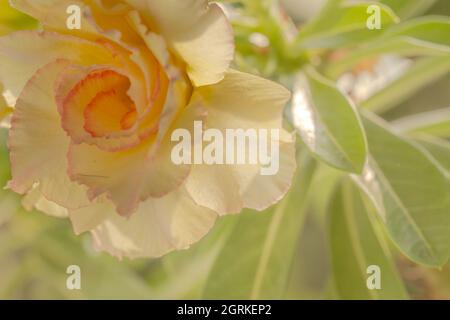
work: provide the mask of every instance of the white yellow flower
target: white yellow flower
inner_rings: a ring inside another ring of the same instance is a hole
[[[57,216],[69,216],[77,234],[90,231],[98,248],[119,257],[160,256],[172,250],[186,248],[204,236],[212,227],[217,216],[239,212],[245,207],[262,210],[278,201],[288,191],[295,168],[294,144],[289,134],[283,134],[280,143],[280,171],[274,176],[259,175],[260,165],[175,165],[170,158],[172,131],[177,128],[192,130],[194,120],[202,120],[207,127],[223,130],[227,128],[282,128],[282,109],[289,97],[287,90],[269,81],[229,69],[234,52],[232,29],[220,7],[205,0],[130,0],[124,1],[12,0],[13,6],[39,20],[44,28],[39,32],[19,32],[0,38],[0,80],[11,94],[17,97],[11,122],[9,141],[12,175],[9,187],[18,193],[26,195],[24,204]],[[69,30],[66,26],[66,7],[76,4],[83,10],[81,30]]]

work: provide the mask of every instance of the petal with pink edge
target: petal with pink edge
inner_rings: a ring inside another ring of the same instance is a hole
[[[71,144],[69,154],[69,174],[72,180],[80,183],[88,187],[90,198],[93,199],[102,194],[106,193],[111,200],[116,204],[118,212],[122,215],[129,215],[137,209],[139,202],[151,197],[161,197],[174,190],[182,184],[190,172],[190,165],[186,164],[177,165],[172,162],[171,156],[172,148],[175,142],[171,142],[169,133],[161,142],[150,139],[131,149],[114,152],[108,152],[87,144]],[[185,128],[191,131],[193,122],[204,117],[204,110],[202,106],[194,103],[187,106],[182,114],[173,125],[173,128]]]
[[[118,65],[118,62],[111,51],[102,45],[87,41],[74,37],[62,35],[50,32],[20,31],[0,38],[0,81],[10,92],[14,97],[18,96],[27,82],[35,73],[39,69],[45,65],[57,59],[66,59],[76,64],[87,65],[99,64],[112,65]]]
[[[12,118],[8,141],[11,163],[12,179],[8,185],[17,193],[24,194],[38,182],[40,192],[48,199],[66,207],[76,207],[86,205],[88,201],[85,188],[70,181],[66,173],[67,169],[67,160],[66,155],[68,150],[69,140],[60,125],[60,117],[53,96],[55,82],[59,75],[69,64],[65,61],[59,60],[42,68],[28,82],[19,98]]]

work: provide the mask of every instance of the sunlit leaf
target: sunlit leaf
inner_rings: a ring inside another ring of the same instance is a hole
[[[364,132],[361,125],[359,117],[352,104],[333,84],[310,68],[306,73],[299,75],[297,86],[294,93],[292,110],[293,120],[305,144],[313,154],[330,165],[345,171],[359,173],[362,169],[366,160],[366,144]]]
[[[378,119],[373,116],[369,116],[364,119],[369,145],[369,160],[362,175],[355,178],[371,198],[375,205],[384,223],[391,238],[408,257],[419,263],[430,266],[439,267],[447,262],[450,252],[450,193],[449,182],[445,173],[432,156],[423,148],[393,133]]]

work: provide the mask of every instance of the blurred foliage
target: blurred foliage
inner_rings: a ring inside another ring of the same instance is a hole
[[[11,8],[8,3],[8,0],[0,0],[0,35],[6,34],[16,30],[20,30],[33,29],[37,27],[37,22],[33,19]]]
[[[93,251],[88,235],[74,236],[69,222],[22,210],[19,197],[7,190],[0,190],[0,298],[39,299],[123,299],[200,298],[376,299],[450,299],[450,177],[450,90],[450,3],[446,0],[327,1],[319,13],[306,21],[294,22],[281,3],[292,2],[289,10],[300,10],[309,3],[302,0],[221,0],[233,22],[237,46],[235,67],[281,82],[293,90],[293,99],[285,117],[299,132],[298,158],[300,167],[290,194],[277,205],[262,213],[247,210],[239,215],[222,218],[209,235],[188,250],[175,252],[160,259],[120,260]],[[5,0],[0,0],[0,34],[37,27],[36,22],[10,8]],[[0,130],[0,184],[5,185],[9,178],[8,152],[6,146],[7,129]],[[66,290],[66,268],[74,263],[82,269],[82,290]],[[377,264],[382,269],[382,289],[373,291],[366,288],[366,267]],[[366,27],[367,5],[380,4],[382,30],[370,30]],[[395,57],[389,65],[381,64],[384,57]],[[405,62],[406,68],[398,69],[398,62]]]

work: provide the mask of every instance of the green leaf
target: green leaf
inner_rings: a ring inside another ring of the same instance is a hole
[[[9,190],[3,189],[10,178],[10,173],[9,152],[6,144],[8,133],[6,129],[0,127],[0,228],[16,213],[21,206],[18,195]]]
[[[381,0],[380,2],[390,7],[399,17],[403,19],[412,17],[423,13],[433,5],[437,0],[412,0],[414,1],[408,0]]]
[[[450,177],[450,143],[449,141],[426,135],[421,135],[415,139],[432,154],[431,155],[439,162],[443,169],[443,170],[447,171],[448,176]]]
[[[208,235],[188,250],[174,252],[160,259],[158,267],[153,270],[151,282],[153,287],[155,287],[159,299],[201,299],[205,285],[212,267],[223,247],[229,237],[231,232],[239,219],[239,215],[227,216],[220,219]]]
[[[258,213],[250,211],[241,213],[235,227],[227,241],[219,253],[207,280],[203,298],[209,299],[278,299],[282,298],[286,288],[291,263],[295,252],[297,240],[302,229],[306,197],[316,164],[316,162],[305,153],[299,160],[300,166],[290,191],[280,203],[265,212]]]
[[[434,45],[450,47],[450,37],[448,36],[450,33],[450,17],[442,16],[426,16],[424,17],[420,17],[412,20],[408,20],[400,24],[390,27],[381,37],[381,39],[405,37],[413,38],[424,42],[425,43],[429,43],[430,46]]]
[[[441,56],[443,57],[424,58],[417,62],[405,73],[399,78],[388,86],[360,104],[359,106],[362,108],[378,112],[384,112],[394,107],[414,95],[419,90],[436,81],[446,75],[450,72],[450,56]]]
[[[311,184],[311,190],[315,190],[310,193],[311,210],[321,223],[324,223],[326,219],[328,203],[327,199],[329,199],[334,192],[337,184],[341,181],[342,177],[346,175],[346,173],[321,163],[321,165],[317,167],[316,173],[313,180]]]
[[[333,12],[336,12],[342,6],[343,0],[330,0],[326,1],[322,8],[316,16],[312,19],[303,25],[298,36],[299,36],[299,39],[309,36],[323,29],[323,23],[327,21],[327,17],[331,16]]]
[[[383,236],[376,227],[372,217],[366,209],[357,189],[349,181],[345,180],[336,191],[330,202],[329,211],[330,217],[329,224],[330,236],[329,236],[332,260],[332,269],[336,293],[340,299],[407,299],[407,294],[395,267],[393,259]],[[380,268],[380,289],[368,289],[367,280],[370,275],[367,271],[370,266],[376,266]]]
[[[38,22],[34,19],[27,15],[14,9],[8,4],[6,0],[2,0],[4,1],[0,1],[0,35],[9,33],[16,30],[33,29],[38,26]]]
[[[403,56],[429,56],[433,57],[446,56],[450,55],[450,48],[443,46],[437,46],[426,43],[413,38],[403,37],[397,38],[387,39],[350,52],[348,55],[323,67],[323,73],[332,79],[336,79],[345,72],[351,70],[359,63],[372,60],[382,55],[393,54]]]
[[[293,120],[305,144],[314,155],[330,165],[344,171],[360,173],[366,160],[366,144],[365,135],[358,115],[353,105],[332,83],[310,68],[305,73],[298,76],[297,85],[294,94],[292,111],[293,115]]]
[[[450,32],[450,17],[430,16],[407,21],[391,27],[378,37],[364,46],[351,52],[342,58],[336,61],[324,68],[326,75],[335,78],[344,72],[351,69],[355,65],[361,61],[373,58],[383,54],[395,54],[405,56],[450,56],[450,39],[448,35]]]
[[[300,31],[297,41],[299,47],[309,49],[339,48],[345,45],[354,44],[358,44],[358,42],[373,38],[381,34],[384,28],[399,21],[398,17],[394,13],[389,7],[376,2],[368,2],[353,4],[344,4],[332,6],[326,9],[325,13],[321,14],[308,25]],[[367,11],[369,6],[374,4],[380,7],[380,21],[383,29],[378,30],[371,30],[367,28],[367,21],[370,15]]]
[[[398,130],[412,134],[427,134],[436,136],[441,137],[450,137],[450,108],[443,108],[411,115],[406,117],[401,118],[392,122],[390,124]]]
[[[449,182],[443,169],[428,152],[415,143],[391,132],[382,121],[375,117],[367,115],[364,120],[369,146],[369,160],[361,176],[354,176],[359,185],[364,189],[374,203],[384,223],[391,238],[408,257],[417,262],[428,266],[439,267],[445,264],[448,259],[450,251],[450,193]]]
[[[7,142],[8,130],[4,129],[5,128],[0,128],[0,190],[2,190],[10,178],[9,154],[7,147]]]

